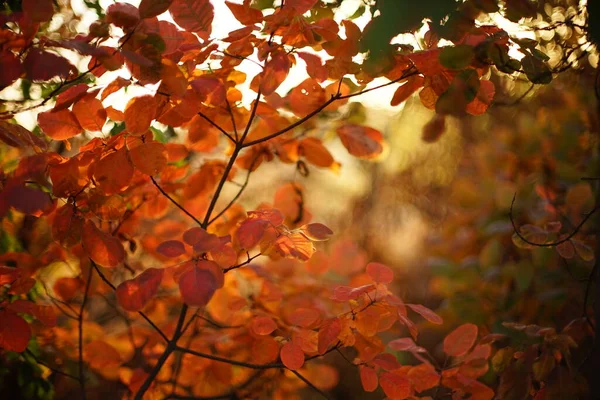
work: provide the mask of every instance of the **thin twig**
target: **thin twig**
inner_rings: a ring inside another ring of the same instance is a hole
[[[78,334],[79,344],[78,348],[79,354],[78,364],[79,370],[79,380],[81,395],[82,400],[86,400],[85,377],[84,373],[83,346],[83,323],[84,311],[88,298],[90,285],[91,283],[93,270],[90,268],[88,273],[88,277],[81,306],[79,311],[78,318]]]
[[[139,310],[138,314],[148,322],[167,343],[169,340],[167,336],[164,333],[146,314]],[[101,271],[98,266],[94,261],[90,259],[92,265],[102,280],[110,287],[114,290],[116,290],[116,288],[107,278]]]
[[[51,371],[55,373],[69,378],[78,381],[80,380],[79,377],[63,371],[55,367],[53,367],[41,360],[36,357],[35,354],[28,349],[26,349],[26,353],[35,360],[36,363],[41,365],[47,368]]]
[[[513,214],[513,209],[516,197],[516,193],[514,194],[509,213],[509,217],[514,231],[517,236],[526,243],[532,246],[541,247],[553,247],[559,245],[568,241],[576,235],[584,225],[598,209],[597,206],[585,215],[581,222],[574,228],[572,232],[562,239],[553,242],[545,243],[540,243],[532,242],[522,236],[514,221]]]
[[[212,125],[222,133],[231,141],[235,144],[236,140],[225,130],[211,119],[203,113],[200,111],[196,112],[200,117],[204,119]]]
[[[248,257],[247,260],[242,263],[238,264],[234,266],[229,267],[223,270],[224,273],[226,273],[230,271],[241,267],[247,265],[251,262],[258,257],[262,255],[262,253],[259,253],[251,257],[250,257],[248,253],[247,252]]]
[[[329,396],[324,392],[299,373],[299,372],[295,370],[290,371],[300,379],[312,389],[318,393],[323,397],[326,399],[329,399]]]
[[[183,212],[187,215],[199,225],[202,226],[202,223],[195,217],[186,209],[182,206],[175,200],[158,184],[154,178],[154,177],[150,176],[150,178],[155,187],[169,200],[177,207]]]

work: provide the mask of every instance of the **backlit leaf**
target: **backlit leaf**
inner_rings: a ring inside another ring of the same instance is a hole
[[[319,354],[323,354],[326,352],[330,345],[337,343],[338,335],[342,332],[342,327],[339,318],[334,318],[324,323],[319,330],[318,335],[318,348]]]
[[[266,64],[261,76],[260,87],[262,94],[266,96],[271,95],[280,85],[288,75],[290,67],[290,62],[287,53],[282,51],[278,51],[271,54],[271,59]]]
[[[94,132],[101,131],[107,118],[107,114],[100,100],[94,97],[94,95],[87,95],[75,103],[73,107],[73,112],[80,126],[85,130]]]
[[[43,132],[51,138],[55,140],[65,140],[77,135],[83,131],[83,130],[73,112],[67,109],[54,112],[51,111],[39,113],[37,119],[39,125]]]
[[[318,223],[313,223],[305,225],[301,228],[302,233],[308,238],[314,241],[324,241],[328,240],[333,233],[328,227],[322,224]]]
[[[394,275],[393,271],[385,265],[379,263],[371,262],[366,267],[366,271],[369,276],[377,283],[390,283],[393,281]]]
[[[151,18],[161,14],[167,11],[171,4],[173,0],[141,0],[139,7],[139,14],[141,18]]]
[[[82,240],[83,248],[91,259],[98,264],[105,267],[115,267],[125,259],[125,251],[119,239],[112,236],[99,230],[93,222],[86,220],[83,227]]]
[[[156,251],[162,255],[168,257],[173,258],[177,257],[186,253],[185,245],[180,241],[176,240],[169,240],[164,242],[163,242],[157,247]]]
[[[304,353],[300,347],[292,342],[286,342],[282,347],[280,351],[280,355],[282,363],[290,370],[295,370],[299,369],[303,366],[305,359]]]
[[[157,142],[147,142],[132,148],[129,152],[133,166],[143,173],[151,176],[156,175],[162,171],[167,166],[167,150],[164,144]]]
[[[444,340],[443,345],[443,350],[448,356],[459,357],[465,355],[472,347],[477,339],[478,329],[476,325],[469,323],[460,326],[448,334]]]
[[[209,0],[174,0],[169,8],[169,12],[176,23],[185,30],[194,32],[208,36],[211,32],[211,28],[214,15],[214,9]]]
[[[196,263],[191,268],[187,268],[179,277],[178,282],[180,292],[183,299],[186,304],[193,307],[201,307],[206,305],[210,301],[216,290],[223,286],[223,274],[222,270],[216,263],[209,261],[201,261]]]
[[[419,314],[424,318],[430,322],[438,325],[443,324],[443,319],[438,315],[434,312],[428,308],[422,305],[418,304],[406,304],[406,306]]]
[[[269,317],[264,316],[255,317],[252,321],[251,326],[252,331],[256,334],[262,336],[266,335],[270,335],[271,333],[277,329],[277,325],[273,319]]]
[[[376,390],[378,386],[378,377],[376,372],[373,368],[366,366],[359,366],[360,376],[361,382],[363,389],[367,392],[372,392]]]
[[[391,106],[397,106],[405,101],[423,85],[424,78],[419,75],[415,75],[408,78],[406,82],[397,88],[394,94],[390,103]]]
[[[143,96],[135,97],[128,102],[124,112],[126,129],[131,133],[136,134],[145,133],[149,128],[152,121],[155,117],[157,107],[155,98],[150,95],[145,95]]]
[[[364,126],[352,124],[344,124],[337,129],[337,133],[348,152],[356,157],[369,159],[375,157],[381,153],[383,149],[382,144],[383,138],[381,134],[378,130]]]
[[[410,381],[406,378],[396,374],[388,372],[383,372],[379,377],[379,383],[384,392],[390,400],[402,400],[408,398],[411,394],[411,386]]]
[[[117,302],[126,310],[132,312],[141,311],[146,304],[154,297],[158,290],[162,281],[164,269],[149,268],[141,274],[133,279],[127,280],[123,282],[117,287],[116,292]]]
[[[8,351],[22,352],[26,349],[32,334],[29,324],[21,317],[10,311],[0,309],[0,330],[0,347]]]

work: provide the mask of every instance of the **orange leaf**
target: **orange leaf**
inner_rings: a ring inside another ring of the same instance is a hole
[[[110,153],[102,158],[96,163],[93,176],[97,185],[104,194],[108,195],[120,192],[128,187],[134,174],[134,168],[128,156],[125,148],[121,148],[115,152]]]
[[[128,131],[133,134],[144,134],[149,128],[156,115],[157,106],[156,99],[150,95],[145,95],[143,96],[135,97],[130,100],[125,108],[124,115],[125,124]]]
[[[293,7],[298,15],[302,15],[308,11],[313,7],[314,7],[318,0],[287,0],[285,4],[289,7]]]
[[[269,336],[259,336],[253,343],[251,349],[251,358],[254,363],[259,364],[264,364],[272,362],[276,360],[279,354],[280,350],[279,342],[276,341],[273,337]]]
[[[340,138],[342,143],[349,153],[357,157],[369,159],[375,157],[381,153],[383,149],[382,144],[383,139],[382,135],[378,130],[368,127],[352,124],[346,124],[341,126],[337,129],[337,133]]]
[[[375,289],[375,285],[371,284],[367,284],[356,288],[354,288],[347,286],[338,286],[334,289],[334,293],[330,298],[337,301],[345,301],[358,299],[362,294],[367,293]]]
[[[333,319],[328,321],[319,329],[318,338],[318,348],[319,354],[323,354],[326,352],[330,345],[336,342],[340,333],[342,329],[340,321],[337,317]]]
[[[82,236],[82,244],[84,249],[90,258],[99,265],[106,267],[114,267],[124,260],[125,256],[125,251],[120,241],[116,238],[99,230],[93,222],[85,220]]]
[[[288,317],[289,323],[305,328],[309,327],[319,320],[320,316],[320,312],[314,308],[298,308]]]
[[[203,36],[208,36],[211,32],[211,27],[214,16],[214,9],[209,0],[174,0],[169,8],[169,12],[176,23],[185,30],[197,33]]]
[[[185,245],[180,241],[176,240],[168,240],[160,243],[156,250],[160,254],[167,257],[173,258],[177,257],[186,253]]]
[[[359,365],[360,377],[363,388],[366,392],[372,392],[376,390],[378,386],[378,376],[376,372],[373,368],[367,366]]]
[[[296,370],[302,367],[304,363],[305,359],[304,354],[299,346],[291,342],[286,342],[282,347],[280,351],[280,355],[282,363],[290,370]]]
[[[192,267],[185,270],[178,279],[178,283],[181,295],[185,303],[190,306],[197,307],[205,306],[210,300],[217,289],[223,286],[223,282],[224,276],[221,268],[215,263],[211,261],[201,261]]]
[[[406,306],[410,308],[417,313],[430,322],[434,324],[439,324],[437,325],[443,324],[443,319],[438,315],[434,312],[428,308],[422,305],[416,304],[406,304]]]
[[[116,348],[102,340],[95,340],[84,345],[84,358],[90,365],[93,369],[101,370],[111,368],[117,368],[121,365],[122,361],[120,354]]]
[[[411,394],[411,385],[409,380],[403,377],[393,373],[385,372],[380,375],[379,379],[379,383],[383,390],[386,395],[392,400],[402,400],[408,398]]]
[[[326,226],[322,224],[318,223],[311,223],[301,227],[301,230],[304,235],[311,240],[316,241],[324,241],[328,240],[333,233],[333,231]]]
[[[263,15],[261,11],[257,9],[252,7],[247,3],[243,5],[234,3],[229,1],[224,2],[237,20],[244,25],[253,25],[262,22],[263,18]]]
[[[53,286],[53,290],[60,299],[64,301],[68,301],[72,299],[82,286],[81,284],[81,280],[77,278],[64,277],[58,279]]]
[[[393,271],[385,265],[378,263],[372,262],[367,265],[366,270],[367,274],[377,283],[384,283],[386,284],[392,282],[394,275]]]
[[[407,376],[410,381],[417,392],[422,392],[429,389],[433,388],[439,385],[440,379],[440,375],[436,372],[434,367],[429,364],[423,364],[413,367],[408,371]]]
[[[44,133],[54,140],[65,140],[73,137],[82,132],[82,128],[74,114],[69,109],[65,109],[55,112],[50,111],[39,113],[37,119],[39,125]]]
[[[141,274],[133,279],[127,280],[121,283],[116,290],[116,296],[119,303],[126,311],[135,312],[142,310],[149,300],[155,296],[161,284],[164,272],[164,269],[149,268]]]
[[[166,167],[167,163],[167,150],[164,144],[157,142],[147,142],[132,148],[129,152],[133,165],[141,172],[148,175],[156,175]]]
[[[419,75],[415,75],[408,78],[406,82],[402,85],[397,88],[394,94],[390,103],[391,106],[397,106],[405,101],[422,86],[424,81],[423,77]]]
[[[290,62],[287,53],[282,51],[279,51],[271,53],[271,59],[266,64],[263,72],[261,73],[260,86],[261,93],[266,96],[271,95],[280,85],[284,81],[288,75],[290,67]]]
[[[469,323],[460,326],[447,335],[443,343],[443,350],[448,356],[459,357],[465,355],[469,351],[476,341],[478,333],[478,329],[476,325]]]
[[[253,319],[251,324],[251,328],[254,333],[261,336],[269,335],[277,329],[277,325],[273,319],[269,317],[261,316]]]
[[[222,80],[210,77],[203,76],[193,80],[190,85],[198,95],[201,101],[207,104],[215,106],[223,106],[226,102],[226,90]]]
[[[0,347],[8,351],[22,352],[26,349],[31,337],[31,329],[28,323],[21,317],[10,311],[0,309],[0,335]]]
[[[309,137],[304,139],[299,143],[298,150],[299,155],[303,155],[308,162],[318,167],[335,169],[339,168],[339,163],[336,163],[333,157],[329,151],[318,138]],[[304,100],[303,104],[307,104]]]
[[[419,352],[423,353],[427,350],[417,345],[412,338],[405,337],[407,338],[401,338],[390,341],[387,345],[393,350],[400,351]]]
[[[81,127],[85,130],[94,132],[101,131],[107,119],[107,114],[100,100],[90,94],[77,101],[73,107],[73,112]]]

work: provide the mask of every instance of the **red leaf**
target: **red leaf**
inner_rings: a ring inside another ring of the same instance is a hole
[[[161,284],[164,273],[164,269],[149,268],[141,274],[133,279],[127,280],[121,283],[116,290],[116,296],[119,303],[126,311],[135,312],[142,310],[145,305],[155,296]]]
[[[0,75],[0,90],[4,89],[5,87],[9,86],[20,77],[24,70],[19,58],[12,53],[8,51],[3,51],[0,55],[0,71],[3,71]]]
[[[210,234],[202,228],[198,227],[194,227],[189,229],[183,233],[183,238],[184,242],[191,246],[193,246],[195,251],[200,252],[206,252],[220,245],[221,243],[220,239],[216,235]]]
[[[133,166],[127,154],[125,146],[117,151],[109,154],[100,159],[96,164],[93,175],[97,187],[106,195],[117,193],[127,188],[131,182],[134,172]]]
[[[16,185],[6,185],[2,193],[4,200],[8,206],[11,206],[20,211],[26,214],[33,215],[47,211],[52,207],[54,203],[48,193],[20,184]]]
[[[422,352],[426,352],[426,350],[415,343],[412,338],[401,338],[390,341],[387,345],[393,350],[399,351]]]
[[[330,345],[336,342],[341,331],[342,330],[341,323],[337,317],[333,319],[328,321],[319,329],[318,338],[318,348],[319,354],[323,354],[326,352]]]
[[[159,15],[167,11],[171,4],[173,0],[142,0],[139,6],[139,14],[141,18],[151,18]]]
[[[447,335],[443,343],[443,350],[448,356],[459,357],[465,355],[469,351],[476,341],[478,333],[478,329],[476,325],[469,323],[460,326]]]
[[[378,376],[376,372],[373,368],[366,366],[359,366],[360,376],[361,381],[363,388],[366,392],[372,392],[376,390],[378,386]]]
[[[238,242],[243,249],[247,250],[251,249],[258,244],[264,235],[266,229],[268,225],[266,221],[259,219],[247,219],[241,223],[235,235]]]
[[[493,100],[495,93],[495,87],[492,81],[486,80],[481,80],[479,86],[475,99],[474,99],[467,105],[466,110],[469,114],[474,115],[480,115],[486,112]]]
[[[209,0],[174,0],[169,8],[169,12],[175,22],[185,30],[195,32],[199,34],[207,36],[210,35],[212,29],[211,27],[214,16],[214,10],[212,5]]]
[[[277,329],[277,325],[272,318],[263,316],[259,316],[252,320],[251,328],[254,333],[261,336],[269,335]]]
[[[99,230],[93,222],[85,220],[82,236],[82,244],[84,249],[90,258],[99,265],[106,267],[114,267],[124,260],[125,256],[125,251],[120,241],[116,238]]]
[[[394,273],[390,268],[385,265],[378,263],[372,262],[367,265],[366,270],[367,274],[377,283],[382,283],[386,284],[392,282],[394,277]]]
[[[28,79],[34,81],[45,81],[57,76],[63,78],[67,78],[71,72],[76,72],[77,70],[73,65],[68,62],[65,58],[46,51],[43,51],[33,46],[29,51],[24,61],[25,72]]]
[[[124,28],[130,28],[134,26],[139,22],[140,16],[138,8],[130,4],[118,2],[109,6],[106,11],[107,21],[119,27]]]
[[[333,233],[333,231],[326,226],[322,224],[318,223],[312,223],[303,226],[300,228],[302,232],[305,236],[311,240],[316,241],[324,241],[328,240]]]
[[[367,293],[375,289],[375,285],[371,284],[367,284],[356,288],[345,286],[339,286],[334,289],[334,293],[330,298],[337,301],[343,301],[354,300],[361,296],[362,294]]]
[[[199,96],[201,101],[207,104],[215,106],[221,106],[225,104],[227,96],[225,86],[221,80],[209,77],[201,77],[194,79],[191,83],[191,85],[194,90]]]
[[[324,66],[320,57],[314,54],[301,52],[297,52],[298,56],[308,65],[306,70],[309,76],[319,82],[322,82],[327,79],[328,75],[328,69]]]
[[[299,369],[303,366],[305,359],[304,353],[301,348],[297,345],[291,342],[286,342],[282,347],[280,351],[280,355],[282,363],[290,370],[295,370]]]
[[[260,79],[260,89],[262,94],[266,96],[271,95],[280,85],[284,81],[288,75],[290,67],[290,62],[287,53],[282,51],[279,51],[271,53],[271,59],[266,64]]]
[[[180,241],[176,240],[168,240],[160,243],[156,250],[160,254],[167,257],[173,258],[177,257],[186,253],[185,245]]]
[[[339,127],[337,130],[338,135],[349,153],[357,157],[369,159],[375,157],[381,153],[383,149],[382,144],[383,138],[381,134],[378,130],[368,127],[352,124],[346,124]]]
[[[126,127],[129,132],[135,134],[144,134],[149,128],[152,121],[155,117],[157,106],[155,98],[150,95],[135,97],[128,102],[124,114]]]
[[[178,283],[181,295],[185,303],[190,306],[201,307],[206,305],[210,300],[217,289],[223,286],[224,275],[221,269],[216,263],[209,261],[201,261],[192,267],[185,270],[178,279]]]
[[[82,132],[83,130],[74,114],[69,109],[66,109],[55,112],[50,111],[39,113],[37,119],[39,125],[43,132],[51,138],[55,140],[65,140],[75,136]]]
[[[22,0],[22,8],[27,18],[34,22],[43,22],[50,21],[54,14],[54,8],[52,0]]]
[[[317,309],[313,308],[297,308],[293,313],[289,315],[288,319],[290,323],[305,328],[309,327],[319,320],[321,313]]]
[[[409,380],[403,377],[393,373],[387,372],[383,372],[379,378],[379,382],[385,394],[392,400],[402,400],[408,398],[411,394],[411,385]]]
[[[434,312],[428,308],[424,306],[417,304],[406,304],[406,306],[410,308],[419,314],[431,323],[440,325],[443,324],[443,319]]]
[[[57,98],[53,110],[58,111],[65,109],[69,107],[86,95],[89,88],[88,84],[79,84],[70,87],[66,90],[60,93]]]
[[[97,132],[102,130],[107,118],[107,113],[103,106],[101,101],[90,94],[77,101],[73,107],[73,112],[80,126],[87,131]]]
[[[38,305],[32,302],[26,300],[18,299],[12,303],[8,304],[6,308],[16,313],[25,313],[33,316],[46,326],[51,327],[56,326],[57,319],[56,314],[53,307],[51,306]]]
[[[0,309],[0,335],[0,347],[8,351],[22,352],[26,349],[31,337],[31,329],[28,323],[24,319],[12,312],[6,310]]]
[[[0,121],[0,139],[2,141],[10,146],[20,148],[27,147],[38,148],[42,150],[46,150],[47,146],[46,142],[25,128],[20,125],[11,123],[4,121]]]
[[[102,90],[101,99],[102,101],[106,99],[109,95],[118,91],[122,88],[130,85],[131,81],[127,79],[120,77],[118,77],[109,84]]]

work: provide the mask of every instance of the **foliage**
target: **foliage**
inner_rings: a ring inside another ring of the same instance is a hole
[[[205,0],[142,0],[138,6],[117,1],[104,9],[95,1],[84,2],[98,17],[90,25],[66,2],[24,0],[5,4],[0,33],[0,89],[4,89],[0,112],[1,168],[0,345],[6,366],[18,360],[37,379],[25,385],[43,397],[53,393],[41,376],[53,378],[63,397],[76,389],[83,398],[104,387],[126,398],[291,398],[305,385],[322,394],[338,385],[339,372],[327,362],[329,353],[338,354],[357,370],[364,391],[380,390],[390,399],[421,398],[449,393],[455,398],[488,399],[519,389],[542,398],[550,375],[565,373],[574,342],[572,330],[505,323],[503,333],[492,333],[498,322],[452,319],[453,327],[440,339],[441,355],[418,344],[422,325],[443,325],[440,315],[422,304],[404,302],[395,292],[395,271],[387,265],[368,260],[354,246],[340,241],[331,253],[315,250],[335,235],[326,225],[312,220],[305,187],[292,181],[278,187],[272,203],[249,206],[239,200],[248,184],[271,163],[306,176],[317,167],[335,173],[342,167],[325,145],[338,140],[351,156],[367,160],[379,159],[387,148],[382,132],[350,117],[348,100],[392,84],[396,89],[390,103],[396,107],[416,93],[423,105],[437,113],[421,132],[424,142],[436,142],[444,133],[451,117],[483,116],[495,101],[504,78],[548,85],[558,72],[580,67],[593,48],[586,39],[586,7],[568,4],[558,19],[550,1],[537,7],[528,1],[440,1],[399,7],[392,1],[365,2],[350,19],[335,19],[343,3],[306,0],[225,2],[239,26],[218,39],[212,33],[219,16],[216,2]],[[564,230],[554,220],[542,227],[536,219],[531,225],[515,226],[518,247],[553,246],[562,257],[593,261],[590,240],[579,230]],[[573,186],[566,194],[567,212],[575,219],[593,197],[588,186]],[[539,41],[510,35],[490,18],[496,15],[540,32]],[[521,351],[497,343],[513,339],[507,328],[536,338]],[[298,69],[305,80],[285,93],[282,89]],[[485,244],[488,252],[513,233],[505,230]],[[555,199],[560,189],[541,185],[542,197]],[[368,12],[372,17],[363,30],[353,20]],[[488,380],[490,365],[502,376],[498,386]],[[413,43],[397,43],[397,36],[410,33],[419,39]],[[37,119],[30,131],[20,118],[28,112]],[[120,95],[130,98],[122,109],[109,103]],[[520,277],[516,284],[528,289],[531,276]],[[516,374],[530,380],[526,386],[514,382]],[[321,119],[326,120],[331,132],[323,132]],[[500,311],[480,317],[502,318]],[[247,65],[259,69],[249,78]]]

